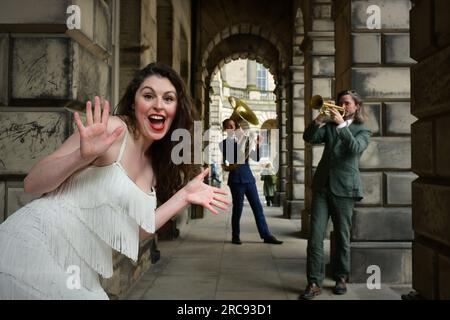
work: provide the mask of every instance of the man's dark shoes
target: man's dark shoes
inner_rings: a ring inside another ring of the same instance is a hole
[[[321,290],[319,286],[315,283],[310,283],[306,288],[303,293],[303,294],[300,295],[300,298],[303,299],[310,300],[317,296],[321,294]]]
[[[242,244],[241,240],[238,238],[232,238],[232,241],[231,241],[233,244],[240,245]]]
[[[343,278],[341,278],[337,280],[334,288],[333,291],[334,294],[339,295],[345,294],[347,291],[346,280]]]
[[[277,239],[273,236],[269,236],[269,237],[264,238],[264,243],[277,244],[281,244],[284,242]]]

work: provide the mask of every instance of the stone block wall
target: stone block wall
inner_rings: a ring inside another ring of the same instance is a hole
[[[411,125],[416,119],[410,112],[411,89],[410,67],[416,62],[409,56],[409,11],[412,4],[407,0],[392,1],[382,0],[343,0],[334,2],[333,13],[337,32],[335,40],[336,46],[336,94],[343,89],[354,89],[362,96],[367,117],[366,124],[371,130],[373,135],[369,146],[361,158],[360,165],[365,198],[355,206],[351,236],[352,269],[349,281],[358,282],[365,282],[368,276],[365,269],[371,264],[380,266],[382,282],[403,283],[411,283],[411,242],[413,238],[411,219],[411,207],[412,199],[411,184],[417,176],[411,171]],[[380,26],[372,26],[373,19],[379,14]],[[375,5],[380,11],[367,11],[370,5]]]
[[[411,57],[418,61],[411,71],[411,90],[412,98],[411,113],[419,119],[412,124],[412,169],[420,177],[413,182],[412,189],[412,222],[414,233],[412,252],[413,278],[412,285],[421,297],[428,299],[450,299],[450,209],[450,132],[448,122],[450,118],[450,91],[448,87],[450,76],[450,21],[448,17],[450,6],[449,1],[436,0],[432,1],[414,1],[414,6],[410,12],[411,24]]]

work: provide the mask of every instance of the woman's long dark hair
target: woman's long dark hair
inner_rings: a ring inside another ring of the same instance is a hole
[[[365,113],[363,107],[363,102],[361,96],[354,90],[344,90],[340,92],[339,92],[337,96],[337,104],[339,104],[339,101],[342,96],[346,95],[350,95],[353,99],[356,102],[354,103],[360,107],[355,111],[354,120],[353,118],[354,123],[363,123],[365,120]]]
[[[166,134],[162,139],[154,141],[146,153],[151,163],[156,180],[156,194],[159,203],[163,203],[169,199],[174,193],[185,185],[198,171],[198,166],[183,163],[179,165],[175,165],[171,159],[171,153],[173,148],[179,141],[171,141],[172,132],[176,129],[185,129],[189,131],[192,137],[194,121],[197,115],[193,102],[181,77],[170,67],[161,63],[151,63],[137,73],[133,80],[129,84],[123,96],[115,110],[114,114],[122,118],[135,138],[139,136],[133,107],[136,93],[143,82],[149,77],[154,75],[168,79],[176,89],[177,99],[177,107],[175,116],[170,128]]]

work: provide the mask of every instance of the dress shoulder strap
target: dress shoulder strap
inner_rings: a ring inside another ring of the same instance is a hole
[[[116,162],[120,162],[122,158],[124,151],[126,147],[127,140],[128,134],[128,129],[126,124],[123,120],[119,118],[122,123],[124,124],[125,128],[125,133],[121,146],[119,154],[117,160],[116,158]]]

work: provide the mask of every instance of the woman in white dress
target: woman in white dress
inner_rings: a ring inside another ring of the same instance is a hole
[[[208,169],[192,178],[192,168],[190,164],[175,165],[171,160],[171,151],[176,142],[171,141],[171,134],[176,129],[193,129],[194,109],[184,83],[175,71],[165,65],[154,63],[139,71],[128,87],[114,116],[109,116],[109,103],[105,101],[102,109],[99,97],[94,98],[94,111],[89,100],[86,105],[86,120],[84,125],[78,113],[73,114],[79,131],[69,137],[56,151],[39,161],[30,171],[24,181],[25,192],[42,195],[14,213],[0,227],[0,299],[109,299],[99,283],[99,274],[105,278],[111,277],[113,272],[112,248],[137,261],[139,241],[155,231],[189,204],[200,205],[216,214],[217,208],[226,209],[229,203],[223,196],[227,192],[202,183]]]

